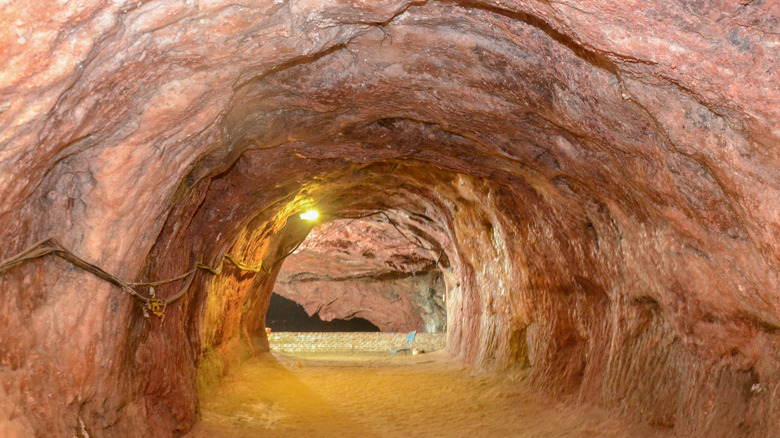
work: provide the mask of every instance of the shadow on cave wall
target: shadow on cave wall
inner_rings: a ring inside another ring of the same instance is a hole
[[[302,305],[274,293],[270,299],[270,303],[266,317],[266,326],[275,331],[310,332],[380,332],[379,328],[364,318],[341,319],[335,319],[331,321],[324,321],[316,314],[309,316]]]

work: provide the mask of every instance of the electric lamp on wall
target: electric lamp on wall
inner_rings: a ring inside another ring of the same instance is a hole
[[[314,209],[310,209],[305,212],[299,215],[302,220],[312,222],[316,221],[319,217],[319,212]]]

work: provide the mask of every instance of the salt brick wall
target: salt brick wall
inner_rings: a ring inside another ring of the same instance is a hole
[[[294,352],[390,352],[391,350],[405,347],[408,333],[366,332],[272,332],[269,337],[270,346],[273,351]],[[416,347],[427,352],[444,349],[446,345],[446,333],[417,333],[416,338]]]

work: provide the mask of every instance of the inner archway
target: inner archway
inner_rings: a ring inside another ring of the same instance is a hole
[[[387,212],[408,236],[428,234],[446,292],[447,351],[464,366],[507,373],[523,370],[537,389],[570,403],[593,406],[680,434],[780,436],[780,189],[778,79],[777,2],[582,1],[286,1],[45,1],[3,3],[0,90],[0,291],[0,433],[28,436],[145,436],[185,434],[198,419],[198,375],[218,378],[241,361],[268,351],[264,316],[283,262],[311,230],[297,215],[315,205],[332,221]],[[28,250],[51,238],[62,243],[45,254]]]
[[[365,217],[344,219],[336,218],[313,229],[301,246],[286,259],[277,277],[273,293],[302,305],[309,315],[317,315],[324,320],[363,318],[385,332],[446,332],[445,284],[438,264],[443,256],[443,249],[414,223],[431,219],[405,216],[403,221],[398,220],[399,211],[382,211]]]

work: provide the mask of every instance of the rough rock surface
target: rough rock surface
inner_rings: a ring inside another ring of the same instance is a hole
[[[323,320],[362,318],[371,322],[382,331],[407,332],[413,330],[431,332],[446,331],[445,289],[442,274],[436,266],[444,252],[435,243],[426,241],[411,230],[401,231],[404,221],[393,218],[401,213],[388,212],[382,215],[360,219],[336,219],[314,229],[296,252],[286,259],[274,287],[274,292],[303,306],[309,315],[317,314]],[[407,216],[406,221],[413,220]]]
[[[46,237],[56,237],[81,257],[130,282],[177,277],[198,262],[218,267],[225,255],[268,270],[246,271],[226,263],[218,276],[199,269],[192,280],[158,286],[157,297],[169,297],[187,285],[185,298],[168,307],[164,320],[144,317],[140,306],[115,287],[54,257],[33,261],[0,275],[0,436],[171,436],[189,430],[197,418],[197,373],[218,375],[245,351],[268,349],[262,322],[282,258],[310,231],[295,215],[308,206],[347,217],[385,209],[428,219],[416,226],[445,251],[441,272],[446,286],[448,349],[477,367],[531,366],[538,385],[573,402],[594,403],[646,423],[667,426],[681,436],[779,436],[780,432],[780,95],[780,3],[770,0],[738,1],[628,0],[492,1],[128,0],[0,2],[0,258],[7,258]]]

